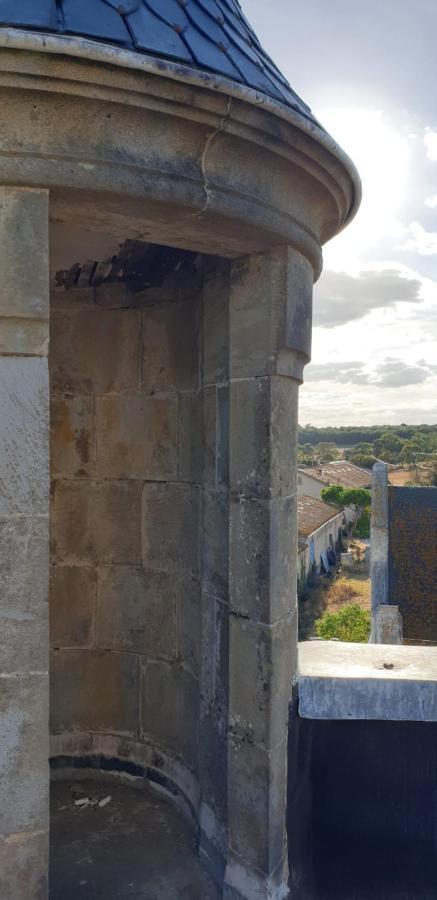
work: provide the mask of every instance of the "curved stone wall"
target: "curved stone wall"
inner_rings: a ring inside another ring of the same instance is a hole
[[[169,778],[180,782],[194,804],[198,765],[200,646],[200,585],[199,530],[203,468],[201,425],[200,356],[202,295],[199,272],[194,272],[191,292],[179,302],[166,284],[151,293],[131,294],[131,307],[116,308],[126,301],[126,291],[112,292],[109,309],[105,289],[62,289],[52,292],[50,369],[51,377],[51,452],[52,486],[50,610],[51,636],[51,726],[54,754],[87,755],[98,752],[130,758],[168,772]]]

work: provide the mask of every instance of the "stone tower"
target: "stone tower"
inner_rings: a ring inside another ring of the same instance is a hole
[[[312,287],[321,270],[321,246],[349,222],[359,203],[359,180],[351,163],[311,114],[263,50],[235,0],[6,0],[0,4],[0,553],[0,896],[6,900],[42,900],[47,894],[49,757],[58,771],[65,760],[117,760],[120,768],[134,764],[185,802],[199,836],[199,846],[227,900],[286,897],[288,881],[286,818],[287,744],[291,690],[296,664],[296,462],[298,385],[310,356]]]

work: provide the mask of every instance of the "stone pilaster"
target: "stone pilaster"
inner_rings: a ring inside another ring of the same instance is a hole
[[[371,544],[371,591],[372,613],[372,631],[370,641],[376,643],[377,633],[376,621],[378,616],[379,608],[389,602],[388,593],[388,551],[389,543],[388,520],[388,466],[384,463],[376,463],[373,469],[372,490]]]
[[[0,193],[0,599],[0,896],[12,900],[44,900],[47,896],[49,771],[48,766],[48,691],[49,461],[49,388],[47,364],[49,301],[48,240],[48,191],[1,187]]]
[[[297,612],[296,589],[297,540],[296,517],[296,472],[298,387],[310,352],[311,308],[313,272],[305,258],[284,246],[266,254],[239,259],[232,267],[230,298],[230,502],[229,625],[228,850],[224,895],[228,900],[250,900],[255,897],[277,900],[288,896],[288,873],[286,819],[287,743],[291,688],[297,665]]]

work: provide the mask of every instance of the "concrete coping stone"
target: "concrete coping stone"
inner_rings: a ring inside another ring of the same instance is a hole
[[[437,721],[437,649],[433,647],[346,643],[334,641],[310,641],[299,643],[298,684],[300,717],[306,719],[416,721],[432,722]]]

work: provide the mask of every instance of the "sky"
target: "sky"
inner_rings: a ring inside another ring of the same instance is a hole
[[[243,0],[243,7],[264,46],[291,83],[294,90],[309,104],[316,116],[354,161],[363,183],[363,203],[352,225],[324,247],[324,271],[315,288],[312,362],[305,370],[305,385],[301,388],[299,421],[303,425],[437,424],[437,0],[328,0]]]

